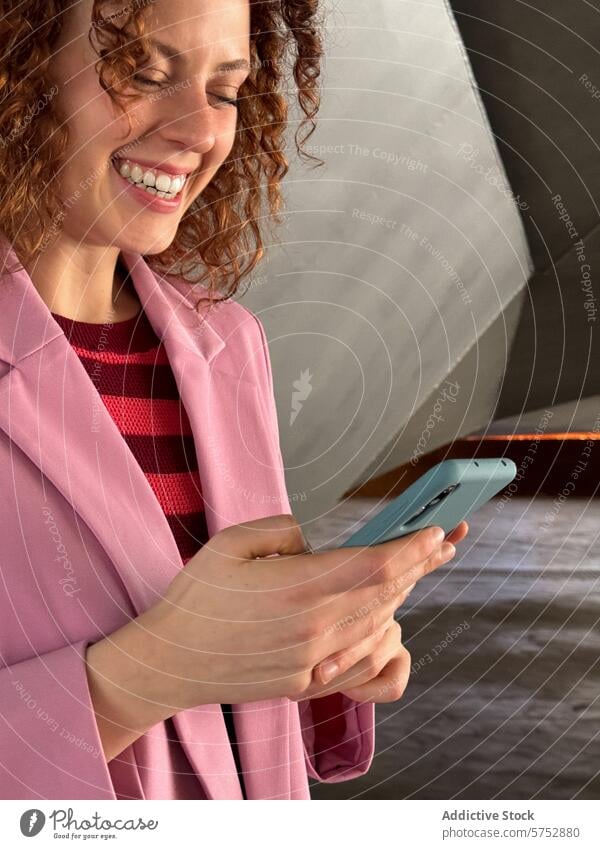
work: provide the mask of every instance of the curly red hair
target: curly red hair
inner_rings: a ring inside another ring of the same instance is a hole
[[[288,121],[288,103],[284,92],[285,72],[291,65],[302,115],[293,140],[300,156],[323,163],[302,148],[315,129],[315,118],[320,105],[319,79],[321,70],[322,42],[319,0],[250,0],[250,42],[251,72],[239,92],[238,120],[234,145],[223,165],[186,213],[170,246],[164,251],[146,259],[157,273],[177,273],[187,278],[199,265],[205,269],[196,282],[208,281],[209,300],[218,292],[220,300],[235,295],[243,278],[253,270],[264,253],[264,227],[263,191],[265,187],[269,213],[278,224],[282,202],[280,184],[290,167],[282,146]],[[0,65],[0,227],[23,263],[35,258],[52,237],[63,216],[56,177],[64,163],[68,144],[68,129],[57,114],[48,84],[47,71],[68,5],[67,0],[24,0],[17,4],[0,0],[0,44],[4,45]],[[144,95],[123,93],[135,72],[149,57],[145,35],[146,0],[131,3],[118,25],[104,12],[110,0],[94,0],[89,38],[99,58],[96,65],[101,86],[126,115],[126,99]]]

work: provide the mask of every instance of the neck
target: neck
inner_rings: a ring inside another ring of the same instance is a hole
[[[131,318],[140,311],[140,303],[120,256],[119,248],[93,245],[72,241],[62,232],[58,238],[39,255],[26,269],[34,285],[51,312],[78,321],[103,324]]]

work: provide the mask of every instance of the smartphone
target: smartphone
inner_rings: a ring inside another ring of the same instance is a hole
[[[515,477],[517,470],[514,461],[504,458],[483,458],[477,460],[451,459],[440,462],[429,470],[392,501],[340,546],[365,546],[396,539],[429,526],[441,526],[447,535],[463,520],[509,484]]]

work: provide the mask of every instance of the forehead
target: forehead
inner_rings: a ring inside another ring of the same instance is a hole
[[[250,11],[250,0],[152,0],[137,0],[146,4],[147,33],[159,40],[175,46],[184,59],[193,60],[196,53],[211,54],[216,58],[230,58],[249,55]]]
[[[231,58],[249,57],[250,21],[250,0],[119,0],[119,2],[106,2],[102,8],[103,16],[111,19],[117,26],[126,21],[128,12],[134,9],[144,9],[144,31],[149,37],[173,46],[179,55],[178,61],[191,64],[200,60],[225,60]],[[75,5],[72,22],[86,36],[90,25],[94,0],[84,0]]]

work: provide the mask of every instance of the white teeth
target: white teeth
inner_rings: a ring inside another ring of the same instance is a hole
[[[147,186],[141,182],[135,182],[131,177],[127,178],[130,183],[140,189],[144,190],[152,195],[166,199],[173,200],[176,196],[175,194],[168,192],[158,192],[155,187]]]
[[[178,174],[175,178],[159,170],[155,171],[150,168],[144,168],[136,163],[126,160],[118,164],[118,170],[121,175],[132,182],[140,185],[140,188],[146,187],[151,188],[155,188],[157,192],[164,192],[168,195],[177,195],[185,185],[187,174]]]
[[[156,186],[157,190],[164,192],[174,191],[172,192],[176,193],[179,191],[180,187],[176,188],[174,184],[179,178],[172,179],[165,174],[160,174],[156,179],[155,183],[151,184]]]
[[[182,189],[185,184],[187,175],[179,175],[172,178],[166,173],[149,169],[145,169],[138,164],[127,161],[123,161],[117,164],[119,173],[131,183],[139,188],[147,191],[151,194],[162,198],[173,199]]]

